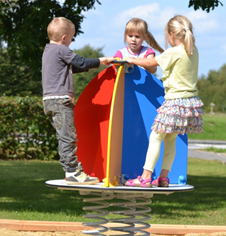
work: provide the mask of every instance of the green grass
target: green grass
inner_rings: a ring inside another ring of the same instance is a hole
[[[196,187],[193,192],[175,193],[169,196],[157,196],[152,207],[154,216],[156,216],[153,223],[158,223],[160,218],[162,224],[183,224],[206,225],[225,225],[226,219],[226,166],[218,161],[209,161],[196,158],[188,158],[188,183]]]
[[[202,149],[199,150],[214,152],[215,153],[226,153],[226,149],[211,147],[210,148]]]
[[[221,114],[210,115],[208,114],[204,115],[203,118],[204,122],[203,127],[203,133],[199,134],[188,134],[188,138],[191,139],[210,140],[225,140],[226,142],[226,114],[221,113]]]
[[[81,216],[88,213],[82,210],[82,206],[88,206],[91,204],[82,202],[85,196],[80,196],[77,191],[61,191],[54,188],[46,187],[44,182],[47,180],[64,178],[64,173],[58,161],[51,161],[47,162],[41,161],[0,161],[0,219],[28,220],[49,221],[65,221],[88,222]],[[183,224],[206,225],[225,225],[226,219],[226,166],[217,161],[210,161],[193,158],[189,158],[188,163],[188,184],[195,185],[195,190],[190,192],[174,193],[170,195],[154,195],[150,207],[152,208],[150,223],[155,224]],[[115,218],[112,214],[108,218]]]

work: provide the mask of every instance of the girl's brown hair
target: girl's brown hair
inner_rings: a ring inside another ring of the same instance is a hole
[[[132,32],[136,32],[144,38],[148,45],[149,45],[156,50],[162,53],[164,51],[159,45],[152,34],[148,30],[148,26],[146,22],[145,21],[138,18],[133,18],[128,22],[127,22],[124,35],[124,43],[126,43],[126,36]]]
[[[173,33],[178,40],[182,43],[183,43],[186,51],[189,56],[190,56],[193,54],[193,50],[195,46],[195,39],[193,33],[193,27],[190,21],[187,17],[180,15],[176,15],[176,16],[170,19],[166,25],[165,28],[166,43],[166,47],[168,46],[168,42],[167,37],[170,33]]]

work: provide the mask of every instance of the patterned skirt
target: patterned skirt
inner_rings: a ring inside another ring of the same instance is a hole
[[[203,117],[204,113],[202,108],[203,104],[199,97],[195,96],[196,97],[184,98],[180,98],[163,101],[165,102],[162,105],[157,111],[158,113],[153,124],[151,129],[157,132],[168,133],[175,133],[179,134],[192,133],[202,133],[203,131],[202,127],[203,123],[202,115]]]

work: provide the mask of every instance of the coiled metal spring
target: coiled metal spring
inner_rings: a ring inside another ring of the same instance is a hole
[[[118,194],[117,198],[127,200],[126,202],[116,203],[111,203],[110,206],[116,206],[128,209],[124,210],[110,211],[110,213],[115,214],[122,215],[127,218],[112,219],[109,221],[114,222],[122,224],[120,226],[112,227],[108,228],[115,231],[127,232],[128,234],[125,235],[134,235],[135,233],[139,233],[139,235],[150,235],[150,233],[142,230],[150,227],[150,224],[141,221],[146,221],[150,219],[150,216],[143,213],[147,213],[151,211],[150,207],[144,206],[151,203],[151,202],[150,198],[154,195],[149,195],[141,193],[137,194],[127,193],[123,194]],[[136,201],[139,200],[139,202]]]
[[[150,227],[150,224],[142,222],[150,219],[150,216],[145,214],[151,211],[150,207],[144,206],[151,203],[150,199],[153,195],[141,193],[126,193],[114,194],[112,190],[112,192],[85,192],[83,191],[79,193],[82,195],[93,195],[99,197],[95,197],[87,198],[83,199],[84,202],[88,202],[98,204],[97,206],[87,206],[83,207],[84,210],[91,211],[99,212],[100,213],[83,215],[84,218],[88,218],[98,220],[98,222],[93,222],[83,223],[83,225],[96,228],[92,230],[83,231],[81,232],[85,234],[96,235],[105,235],[104,232],[108,231],[108,228],[103,225],[109,222],[117,223],[117,226],[113,227],[109,227],[110,230],[123,232],[123,236],[126,233],[129,233],[125,235],[134,235],[136,232],[137,234],[147,236],[151,234],[142,230]],[[109,213],[122,216],[124,216],[120,218],[114,219],[109,220],[105,218]],[[113,199],[121,199],[126,201],[120,202],[106,202]],[[108,207],[116,207],[121,209],[119,210],[113,210],[109,212]]]
[[[105,209],[109,207],[109,203],[105,201],[113,199],[114,194],[112,193],[91,192],[80,191],[80,195],[92,195],[97,196],[99,197],[84,198],[83,200],[84,202],[88,202],[98,204],[97,206],[86,206],[82,208],[84,209],[82,210],[99,212],[100,213],[83,215],[84,218],[88,218],[98,220],[98,222],[94,222],[82,223],[83,225],[91,227],[95,227],[95,229],[91,230],[82,231],[82,233],[86,234],[95,235],[105,235],[100,233],[102,233],[108,231],[108,230],[109,229],[101,224],[105,224],[109,222],[107,219],[103,218],[103,216],[107,216],[109,213],[109,211]]]

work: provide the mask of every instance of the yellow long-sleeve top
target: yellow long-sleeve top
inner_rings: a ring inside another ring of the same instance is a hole
[[[193,55],[188,56],[184,48],[183,44],[170,48],[166,50],[161,54],[156,57],[157,62],[161,68],[163,73],[162,81],[165,88],[165,99],[183,98],[197,96],[198,94],[197,84],[198,72],[198,64],[199,56],[198,51],[196,47],[194,48]]]

